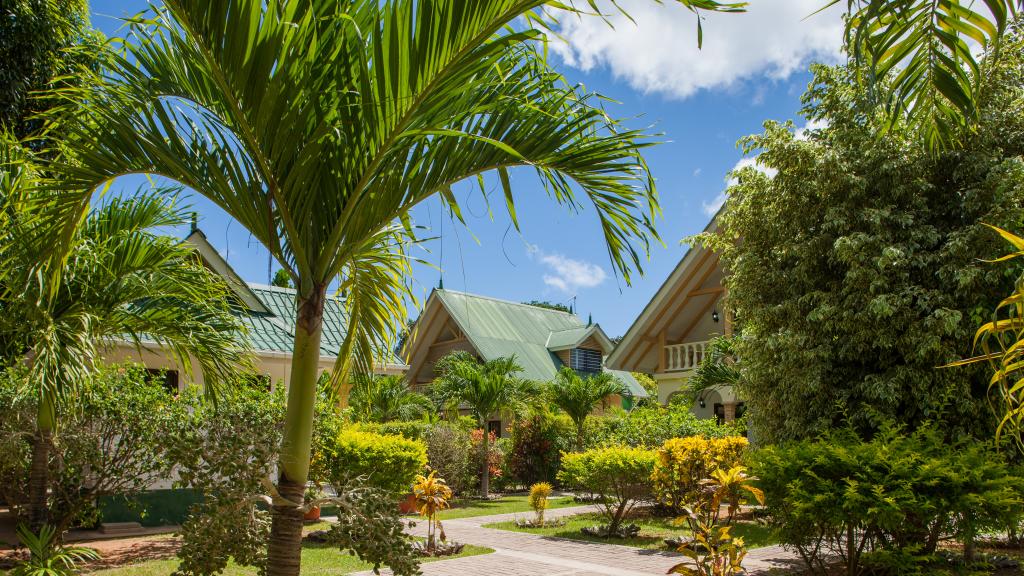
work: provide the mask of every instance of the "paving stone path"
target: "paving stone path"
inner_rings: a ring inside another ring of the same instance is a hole
[[[683,557],[673,552],[642,549],[612,544],[584,542],[512,531],[483,528],[484,524],[506,521],[529,515],[524,513],[513,513],[460,519],[444,520],[444,527],[447,537],[451,540],[495,549],[495,553],[422,564],[424,576],[473,576],[477,575],[516,576],[634,576],[663,574]],[[777,546],[751,550],[744,563],[750,575],[762,575],[800,566],[797,556]],[[546,516],[554,518],[595,511],[592,506],[580,506],[547,511]],[[425,536],[426,523],[419,522],[410,531],[413,535]],[[359,572],[357,576],[370,576],[372,572]]]

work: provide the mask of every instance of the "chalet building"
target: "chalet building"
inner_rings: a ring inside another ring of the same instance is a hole
[[[629,372],[607,369],[605,359],[615,346],[598,324],[586,322],[572,313],[444,289],[436,289],[430,295],[401,353],[408,365],[407,377],[414,388],[423,389],[435,379],[434,365],[438,359],[454,351],[468,351],[481,360],[487,361],[514,355],[523,370],[521,377],[540,382],[550,381],[564,365],[585,375],[603,371],[612,373],[629,388],[629,394],[610,402],[629,411],[638,399],[647,398],[647,393]],[[495,414],[488,428],[500,436],[506,429],[508,422]]]
[[[254,350],[254,372],[250,377],[270,389],[289,383],[296,317],[295,289],[245,283],[209,242],[201,230],[194,228],[184,241],[193,245],[205,266],[223,278],[233,294],[232,311],[245,327],[244,333],[238,333],[239,343],[247,339]],[[194,363],[191,378],[187,378],[175,358],[166,354],[158,345],[143,343],[141,349],[130,343],[117,343],[106,351],[105,360],[112,363],[130,361],[142,364],[155,375],[159,374],[170,391],[178,393],[190,382],[202,386],[205,380],[200,367]],[[345,334],[343,304],[340,299],[329,296],[325,305],[319,370],[328,373],[333,367]],[[404,374],[405,366],[393,358],[388,362],[377,367],[378,372],[384,374]]]
[[[658,385],[658,401],[664,404],[674,395],[686,390],[686,383],[704,357],[706,346],[713,337],[732,333],[730,319],[723,307],[725,292],[722,282],[724,276],[719,257],[706,247],[694,246],[688,251],[644,309],[606,361],[606,366],[619,370],[652,374]],[[744,406],[731,387],[723,387],[702,393],[693,404],[693,413],[702,418],[716,418],[721,421],[731,421],[741,414]],[[719,228],[713,219],[705,231],[714,233]]]

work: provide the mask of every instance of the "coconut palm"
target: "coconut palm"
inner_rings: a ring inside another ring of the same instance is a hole
[[[171,353],[188,372],[196,361],[207,379],[215,382],[245,362],[245,349],[237,343],[238,324],[230,313],[226,285],[202,266],[191,247],[159,233],[160,229],[186,223],[186,215],[159,193],[141,194],[130,200],[112,200],[94,210],[74,233],[59,263],[57,274],[45,274],[40,266],[52,256],[52,241],[59,230],[38,216],[35,175],[27,157],[15,158],[18,145],[8,142],[4,153],[8,161],[0,175],[0,262],[0,351],[4,364],[25,362],[27,381],[39,398],[30,475],[30,523],[36,533],[47,520],[47,494],[50,451],[58,407],[74,401],[78,385],[86,381],[106,346],[114,340],[153,343]]]
[[[383,229],[398,221],[408,225],[408,210],[436,193],[458,215],[462,214],[451,186],[469,178],[485,186],[485,173],[495,174],[513,222],[518,226],[511,182],[514,167],[532,168],[553,200],[576,211],[585,199],[596,211],[614,269],[628,282],[648,247],[658,206],[653,184],[639,150],[651,143],[643,132],[622,127],[599,106],[599,98],[565,82],[544,59],[545,28],[552,21],[542,0],[353,0],[165,0],[152,17],[133,21],[123,53],[113,58],[103,82],[64,90],[66,118],[78,120],[68,142],[82,161],[74,166],[58,166],[65,188],[90,190],[122,173],[158,173],[198,191],[247,228],[291,276],[296,287],[298,316],[268,563],[270,576],[299,573],[302,492],[308,476],[317,364],[326,290],[337,280],[346,291],[348,329],[334,374],[343,403],[351,367],[369,373],[375,356],[386,350],[404,315],[405,269],[391,253],[363,259]],[[739,10],[739,6],[707,0],[678,0],[687,9]],[[85,202],[81,198],[61,204],[61,216],[75,222]],[[522,17],[530,26],[513,25]]]
[[[486,499],[489,494],[489,444],[488,423],[493,416],[522,414],[530,407],[536,396],[533,384],[517,376],[523,370],[514,357],[504,357],[481,363],[465,353],[452,355],[438,362],[438,376],[433,385],[434,396],[444,405],[452,409],[467,407],[483,432],[481,447],[482,458],[481,471],[481,495]]]
[[[627,390],[622,382],[610,374],[604,372],[586,376],[582,376],[576,371],[568,367],[563,367],[549,385],[548,390],[551,400],[571,418],[576,427],[576,449],[581,452],[584,448],[584,430],[585,420],[597,406],[607,402],[612,396],[625,394]]]
[[[373,422],[407,421],[421,418],[425,414],[433,410],[433,403],[424,395],[410,390],[404,377],[396,375],[360,375],[354,378],[350,399],[350,405],[357,419]]]

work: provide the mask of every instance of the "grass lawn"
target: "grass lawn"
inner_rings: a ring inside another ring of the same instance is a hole
[[[327,545],[308,544],[303,546],[302,557],[302,572],[311,576],[334,576],[372,569],[373,566],[348,553]],[[97,576],[168,576],[178,567],[178,558],[156,560],[88,573]],[[421,562],[427,562],[492,553],[494,549],[470,545],[466,545],[462,553],[458,555],[438,558],[423,558]],[[223,574],[227,576],[255,576],[258,572],[253,568],[243,567],[230,563]]]
[[[440,513],[440,519],[452,519],[518,512],[532,512],[528,502],[528,496],[523,495],[519,496],[508,496],[495,500],[483,500],[461,499],[456,502],[453,507]],[[569,507],[578,505],[571,497],[549,498],[549,509]]]
[[[580,530],[584,527],[606,523],[603,516],[595,513],[589,513],[568,517],[564,526],[540,528],[519,528],[512,522],[502,522],[483,525],[487,528],[495,528],[586,541],[617,544],[649,549],[665,549],[664,538],[671,536],[689,536],[689,530],[683,526],[674,526],[671,518],[640,516],[628,520],[640,526],[641,530],[637,537],[625,539],[604,539],[583,534]],[[743,538],[748,548],[756,548],[776,544],[777,540],[769,528],[753,523],[739,523],[734,526],[732,534]]]

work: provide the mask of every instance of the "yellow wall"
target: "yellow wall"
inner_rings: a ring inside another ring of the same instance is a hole
[[[205,384],[205,380],[200,367],[193,362],[194,372],[190,377],[174,358],[170,358],[156,346],[144,347],[141,351],[133,345],[118,344],[105,351],[104,360],[110,363],[120,363],[129,361],[141,364],[147,368],[173,370],[177,370],[179,374],[179,391],[191,382],[201,387]],[[290,355],[265,353],[256,355],[254,359],[255,372],[260,375],[270,376],[273,389],[283,383],[286,390],[290,377]],[[319,364],[320,372],[328,372],[333,368],[334,358],[322,357]],[[382,370],[386,373],[396,372],[393,370]]]

